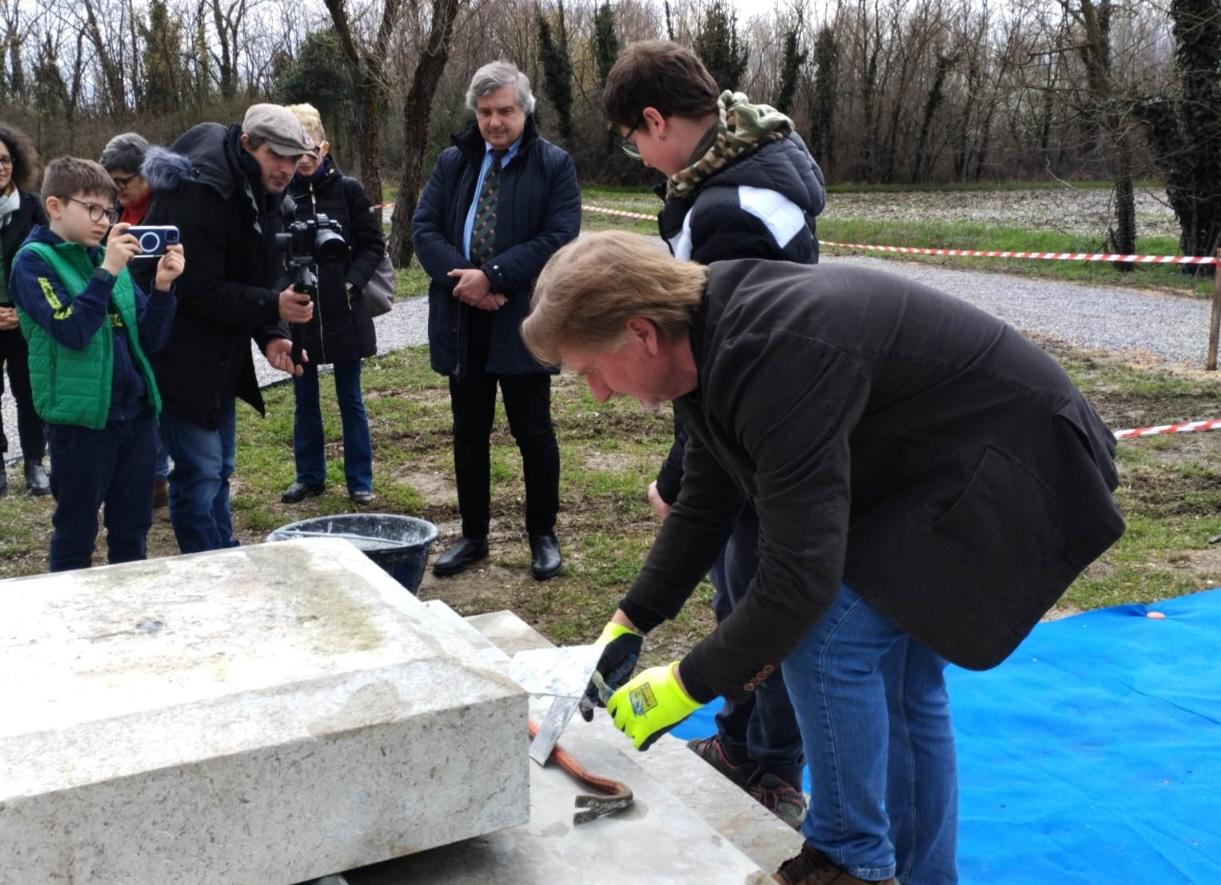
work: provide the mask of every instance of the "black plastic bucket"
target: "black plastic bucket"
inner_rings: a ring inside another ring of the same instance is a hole
[[[317,517],[296,522],[277,528],[266,537],[268,542],[331,535],[347,539],[413,594],[417,593],[427,562],[429,550],[438,535],[438,529],[434,524],[420,518],[390,514],[369,514],[359,513]]]

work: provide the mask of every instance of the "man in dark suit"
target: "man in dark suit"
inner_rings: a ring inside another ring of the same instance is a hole
[[[437,576],[455,575],[487,556],[490,519],[490,442],[497,388],[501,391],[511,431],[522,457],[525,486],[525,513],[535,579],[544,580],[556,575],[563,566],[554,527],[558,510],[559,453],[550,414],[551,372],[533,359],[522,342],[518,327],[527,313],[534,278],[555,251],[578,235],[580,220],[580,192],[569,154],[539,136],[533,115],[534,101],[528,79],[512,64],[498,60],[477,70],[466,99],[476,118],[439,157],[412,221],[416,255],[430,277],[429,341],[432,369],[448,376],[454,422],[454,458],[463,536],[433,566]]]
[[[955,882],[957,768],[943,670],[946,660],[977,670],[1000,664],[1086,567],[1122,535],[1124,525],[1111,496],[1118,482],[1112,434],[1053,359],[1006,324],[955,298],[876,270],[745,260],[698,265],[674,259],[640,236],[609,232],[586,237],[559,252],[541,275],[523,336],[535,355],[584,375],[596,399],[625,394],[646,403],[671,399],[690,432],[683,484],[640,573],[609,624],[599,671],[614,689],[606,709],[640,750],[716,695],[742,700],[781,667],[803,737],[813,800],[803,825],[804,849],[776,874],[784,883]],[[681,662],[649,669],[627,681],[645,632],[677,614],[713,559],[741,500],[752,502],[759,518],[759,567],[742,601]]]

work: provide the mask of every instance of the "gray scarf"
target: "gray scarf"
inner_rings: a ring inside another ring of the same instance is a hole
[[[17,211],[20,206],[20,192],[18,188],[14,187],[10,193],[6,195],[0,196],[0,230],[7,226],[12,218],[13,213]]]

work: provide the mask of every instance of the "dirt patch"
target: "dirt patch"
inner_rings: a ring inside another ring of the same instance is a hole
[[[624,452],[591,450],[583,453],[583,461],[588,469],[603,472],[625,472],[637,468],[641,456],[632,453]]]
[[[423,500],[428,507],[457,507],[457,493],[456,486],[449,475],[431,471],[421,471],[408,466],[402,466],[392,473],[392,481],[410,486]]]

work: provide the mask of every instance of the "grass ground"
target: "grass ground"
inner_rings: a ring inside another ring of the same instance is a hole
[[[1094,252],[1102,250],[1097,239],[1060,230],[998,225],[927,217],[910,220],[893,220],[839,215],[832,208],[818,219],[819,240],[846,243],[999,251]],[[1139,266],[1125,273],[1106,263],[924,256],[897,256],[824,246],[829,254],[859,254],[975,270],[998,271],[1043,278],[1112,286],[1161,289],[1202,297],[1212,294],[1212,280],[1193,277],[1172,266]],[[583,193],[585,202],[600,207],[652,214],[659,208],[659,200],[647,190],[635,188],[586,188]],[[649,221],[628,220],[587,212],[582,222],[585,230],[618,228],[656,236],[656,225]],[[1138,240],[1138,254],[1161,255],[1179,254],[1178,240],[1169,236],[1146,236]],[[848,185],[829,188],[832,193],[900,193],[892,188]],[[1021,190],[1038,189],[1023,182]],[[959,190],[983,189],[965,186]]]
[[[508,608],[525,618],[558,644],[592,641],[638,569],[658,527],[643,494],[671,440],[668,419],[645,415],[633,401],[598,404],[572,376],[557,377],[552,406],[562,451],[560,536],[567,563],[563,576],[541,584],[529,577],[529,553],[522,525],[521,463],[500,412],[492,440],[493,504],[492,553],[481,567],[449,580],[426,577],[421,596],[443,599],[463,614]],[[1208,545],[1208,538],[1221,532],[1221,432],[1149,439],[1119,444],[1123,483],[1118,496],[1129,523],[1128,534],[1072,587],[1062,603],[1069,610],[1165,598],[1221,582],[1221,545]],[[375,449],[375,484],[379,511],[418,514],[442,526],[441,545],[455,538],[458,528],[450,449],[450,415],[445,381],[429,370],[426,351],[418,347],[366,362],[364,386]],[[282,384],[267,391],[268,417],[261,420],[245,406],[239,407],[238,465],[231,492],[236,530],[242,543],[258,543],[270,530],[300,518],[354,510],[343,491],[339,421],[329,376],[323,376],[323,399],[329,464],[328,493],[298,505],[281,505],[278,494],[293,480],[291,387]],[[1202,417],[1215,409],[1219,397],[1215,380],[1124,365],[1116,360],[1043,342],[1091,397],[1111,427],[1132,426],[1164,419]],[[52,503],[17,493],[22,481],[15,476],[13,493],[0,500],[0,578],[43,572]],[[650,661],[672,660],[711,627],[710,589],[705,582],[678,621],[663,626],[649,640]],[[165,510],[159,510],[150,537],[150,557],[176,553]]]

